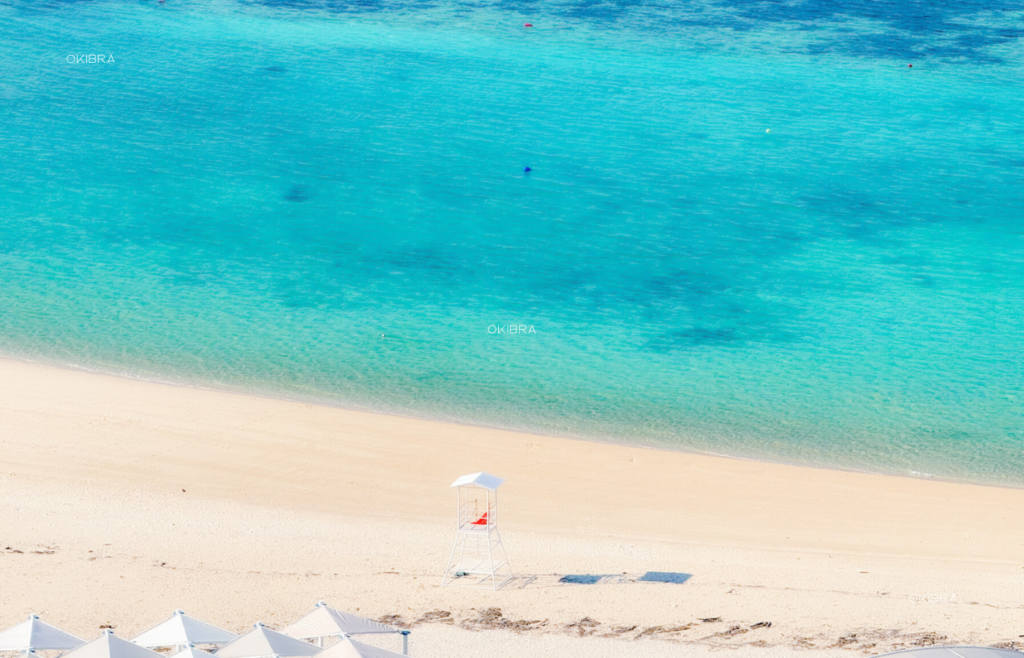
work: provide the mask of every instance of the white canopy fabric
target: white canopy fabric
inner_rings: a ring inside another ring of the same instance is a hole
[[[1024,654],[1010,650],[981,647],[974,647],[955,646],[951,647],[932,647],[904,650],[886,654],[877,658],[884,658],[884,656],[897,656],[901,658],[1021,658]]]
[[[214,658],[214,654],[195,648],[194,646],[188,645],[186,648],[172,655],[171,658]]]
[[[505,480],[499,477],[483,472],[479,472],[473,474],[465,475],[458,478],[451,486],[452,488],[456,487],[472,485],[478,486],[493,491],[497,489]]]
[[[191,644],[225,644],[237,639],[238,635],[190,617],[180,610],[176,610],[170,618],[135,637],[132,641],[141,646],[150,647],[176,646]]]
[[[264,658],[274,656],[285,658],[311,656],[319,652],[320,648],[311,644],[288,636],[265,627],[261,623],[257,623],[254,629],[216,651],[215,655],[220,658]]]
[[[346,634],[367,634],[400,633],[400,629],[331,608],[321,601],[316,606],[314,610],[282,630],[283,634],[300,639],[316,638]]]
[[[316,658],[408,658],[402,654],[366,644],[343,636],[338,642],[317,654]]]
[[[60,658],[165,658],[161,654],[115,636],[110,630],[106,630],[103,635],[65,654]]]
[[[38,616],[32,614],[27,620],[0,633],[0,651],[16,651],[29,652],[37,650],[68,650],[85,644],[84,640],[59,629],[40,620]]]

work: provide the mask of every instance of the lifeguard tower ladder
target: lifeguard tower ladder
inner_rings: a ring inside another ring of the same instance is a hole
[[[457,489],[457,533],[448,564],[441,585],[481,588],[498,590],[514,578],[497,529],[497,489],[505,480],[483,472],[459,477],[450,487]]]

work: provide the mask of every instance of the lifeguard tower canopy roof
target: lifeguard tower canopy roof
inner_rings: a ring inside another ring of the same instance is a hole
[[[489,490],[494,491],[504,482],[504,479],[498,477],[484,472],[479,472],[473,474],[465,475],[460,477],[452,483],[451,488],[458,487],[475,485]]]

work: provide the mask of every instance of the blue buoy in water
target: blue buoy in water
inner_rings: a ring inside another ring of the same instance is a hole
[[[524,173],[527,173],[531,171],[531,169],[529,166],[525,166],[523,169]]]

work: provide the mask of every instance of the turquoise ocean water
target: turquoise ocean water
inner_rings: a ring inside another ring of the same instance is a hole
[[[433,418],[781,461],[1024,485],[1021,329],[1024,318],[1024,2],[915,2],[551,0],[266,2],[234,0],[0,1],[0,353],[18,358]]]

